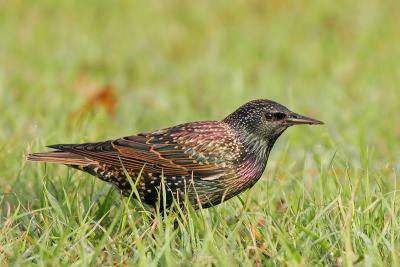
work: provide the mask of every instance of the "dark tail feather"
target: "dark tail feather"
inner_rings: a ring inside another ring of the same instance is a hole
[[[26,159],[29,161],[36,161],[41,162],[56,163],[70,165],[80,165],[78,166],[87,165],[91,163],[91,161],[90,160],[82,156],[77,155],[69,152],[57,151],[51,151],[53,152],[49,152],[37,153],[29,154]]]

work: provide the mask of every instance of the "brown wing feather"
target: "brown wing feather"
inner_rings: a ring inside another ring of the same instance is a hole
[[[52,151],[50,152],[36,153],[30,154],[27,156],[27,160],[32,161],[40,161],[52,163],[56,163],[70,165],[84,166],[92,163],[91,161],[83,157],[69,152],[56,151]]]
[[[50,147],[60,150],[71,152],[97,162],[120,168],[122,164],[128,171],[137,172],[142,170],[148,173],[162,173],[169,176],[183,176],[192,175],[198,177],[217,177],[238,158],[234,156],[239,150],[239,144],[234,143],[234,134],[226,124],[219,122],[209,122],[200,122],[180,125],[173,127],[149,133],[145,133],[134,136],[129,136],[112,141],[108,141],[100,143],[89,143],[77,145],[55,145]],[[218,146],[218,143],[224,143],[224,146]]]

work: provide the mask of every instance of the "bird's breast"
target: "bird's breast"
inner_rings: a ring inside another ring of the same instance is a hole
[[[265,169],[267,160],[265,157],[251,157],[242,163],[239,168],[238,173],[238,179],[243,186],[247,188],[252,186],[253,184],[259,180],[263,173]]]

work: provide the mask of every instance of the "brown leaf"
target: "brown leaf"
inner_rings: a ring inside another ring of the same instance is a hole
[[[115,111],[117,99],[115,91],[113,87],[109,85],[103,88],[99,91],[94,94],[88,101],[88,104],[94,106],[101,106],[106,110],[109,115],[112,115]]]
[[[79,109],[72,114],[73,117],[78,117],[86,114],[98,108],[102,108],[106,111],[109,116],[113,115],[115,111],[117,103],[117,98],[114,87],[107,85],[99,89],[94,92]]]

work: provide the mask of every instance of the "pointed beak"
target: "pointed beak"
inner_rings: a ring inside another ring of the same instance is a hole
[[[312,118],[301,115],[296,113],[291,113],[286,119],[286,123],[288,123],[290,125],[306,124],[313,125],[319,125],[324,124],[323,122]]]

